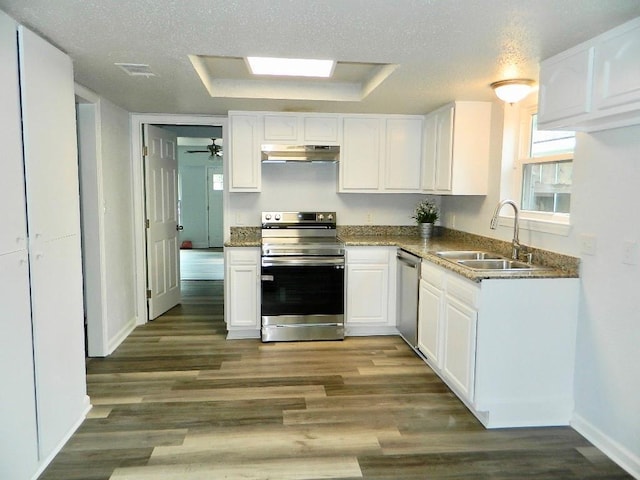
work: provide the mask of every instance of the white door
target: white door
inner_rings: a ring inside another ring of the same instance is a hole
[[[207,167],[207,184],[208,218],[208,241],[209,247],[223,247],[223,175],[222,162],[218,162],[215,166]]]
[[[178,202],[177,189],[178,181],[177,152],[177,138],[174,133],[149,125],[144,125],[146,205],[147,233],[147,269],[148,311],[149,319],[154,319],[180,302],[180,281],[178,233]]]

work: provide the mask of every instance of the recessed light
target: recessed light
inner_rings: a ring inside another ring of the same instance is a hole
[[[307,59],[299,59],[268,57],[246,57],[246,61],[252,74],[257,75],[286,76],[316,77],[327,78],[332,76],[335,65],[335,61],[331,60]]]

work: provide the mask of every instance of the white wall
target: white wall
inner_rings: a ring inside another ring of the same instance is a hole
[[[106,279],[108,334],[109,342],[117,341],[122,333],[133,327],[136,321],[135,298],[134,244],[133,219],[132,178],[130,154],[129,113],[104,99],[101,103],[103,192],[104,196],[104,226]]]
[[[623,241],[640,242],[640,215],[637,207],[640,182],[640,126],[635,126],[581,136],[577,145],[574,164],[574,190],[572,194],[572,221],[577,234],[591,234],[596,236],[597,247],[595,255],[582,255],[582,291],[579,315],[575,380],[575,426],[599,447],[640,478],[640,301],[640,261],[637,250],[635,255],[636,265],[623,264]]]
[[[581,299],[578,323],[575,381],[575,427],[619,463],[640,477],[640,376],[637,372],[640,358],[640,266],[622,264],[623,240],[640,241],[640,216],[636,208],[640,181],[640,127],[630,127],[591,134],[577,133],[571,212],[571,229],[567,235],[561,235],[521,230],[520,239],[522,243],[544,249],[581,257]],[[504,168],[502,160],[503,120],[506,142],[518,136],[511,127],[518,115],[517,107],[506,105],[503,113],[501,108],[494,109],[490,187],[487,197],[443,197],[443,224],[460,230],[509,241],[512,237],[512,227],[503,225],[495,231],[489,229],[489,221],[497,202],[507,194],[499,179],[511,176],[510,167]],[[580,254],[579,241],[581,234],[596,235],[598,252],[594,256]]]
[[[417,194],[377,194],[337,193],[337,179],[338,165],[331,163],[288,163],[284,164],[266,164],[262,166],[262,193],[230,193],[229,198],[229,225],[234,226],[258,226],[260,222],[260,212],[265,211],[299,211],[310,210],[337,211],[338,225],[414,225],[415,221],[411,217],[414,211],[415,205],[425,196]]]

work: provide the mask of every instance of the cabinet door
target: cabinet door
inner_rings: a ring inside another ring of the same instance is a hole
[[[422,137],[423,123],[421,118],[401,119],[386,119],[385,178],[384,186],[385,190],[408,192],[419,192],[421,185],[420,173],[422,156]]]
[[[226,271],[225,276],[225,315],[229,330],[237,329],[254,330],[260,330],[260,294],[259,271],[260,251],[255,248],[227,248],[225,252]]]
[[[586,113],[591,110],[590,100],[593,58],[593,48],[583,48],[571,51],[564,55],[550,59],[541,63],[538,109],[538,120],[539,126],[546,123]]]
[[[230,141],[231,145],[229,163],[230,170],[229,191],[234,192],[259,192],[261,188],[260,142],[258,137],[259,119],[257,115],[234,114],[230,116]]]
[[[296,115],[285,115],[265,114],[263,117],[263,126],[264,130],[263,139],[265,143],[273,142],[276,143],[299,143],[300,138],[299,131],[299,117]]]
[[[0,396],[0,478],[11,479],[31,478],[37,469],[38,459],[34,374],[28,263],[27,252],[24,250],[0,256],[0,306],[2,318],[0,322],[0,374],[3,384],[3,392]],[[3,18],[0,11],[0,23]]]
[[[26,249],[26,218],[24,184],[24,169],[22,156],[20,98],[18,79],[18,49],[16,33],[17,25],[0,11],[0,63],[3,67],[0,72],[0,144],[3,148],[2,173],[0,177],[0,222],[0,254]]]
[[[470,307],[447,295],[445,300],[444,323],[444,346],[443,375],[451,382],[452,386],[458,393],[469,401],[473,401],[474,388],[477,311]]]
[[[420,350],[427,358],[433,368],[440,369],[442,361],[441,356],[441,330],[442,302],[443,292],[424,280],[420,280],[419,297],[418,328],[418,346]]]
[[[387,264],[356,264],[347,266],[346,324],[387,325],[389,320],[388,316],[389,268]]]
[[[306,144],[314,144],[331,145],[339,143],[339,130],[338,117],[337,116],[305,116],[303,119],[303,142]]]
[[[435,191],[450,191],[452,183],[453,136],[454,124],[453,126],[454,116],[454,105],[440,111],[436,117],[436,134]]]
[[[378,191],[380,187],[380,167],[382,151],[381,132],[382,126],[380,118],[362,117],[346,117],[343,124],[343,144],[339,166],[340,172],[340,191],[365,192]]]
[[[603,109],[640,101],[640,69],[639,65],[640,53],[640,25],[636,25],[631,28],[604,35],[602,40],[595,46],[594,67],[594,89],[593,93],[594,109]]]

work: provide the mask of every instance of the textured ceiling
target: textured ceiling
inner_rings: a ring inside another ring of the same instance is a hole
[[[489,83],[505,78],[522,77],[537,79],[539,61],[640,15],[640,0],[234,0],[0,0],[0,8],[68,53],[74,61],[76,81],[130,111],[197,114],[226,114],[229,109],[398,113],[425,113],[451,100],[493,100]],[[361,101],[308,100],[211,97],[190,61],[190,55],[212,57],[277,56],[297,58],[331,58],[344,63],[397,64],[397,68]],[[129,76],[113,63],[148,64],[156,77]]]

